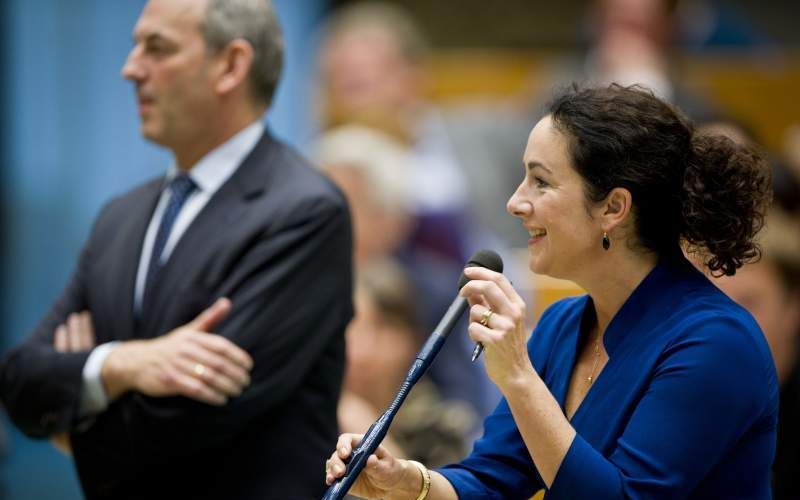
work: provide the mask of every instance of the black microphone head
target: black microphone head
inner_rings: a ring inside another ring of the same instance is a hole
[[[475,253],[466,264],[465,267],[484,267],[499,273],[502,273],[503,269],[503,263],[502,259],[498,253],[492,250],[486,249],[482,249]],[[459,291],[469,280],[462,271],[458,284]]]

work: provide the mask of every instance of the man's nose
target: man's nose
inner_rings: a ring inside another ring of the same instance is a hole
[[[145,75],[145,69],[139,56],[139,50],[138,46],[132,49],[127,58],[121,70],[121,76],[127,80],[136,81],[141,81]]]

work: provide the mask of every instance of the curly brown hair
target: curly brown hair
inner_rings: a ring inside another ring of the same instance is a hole
[[[580,87],[574,84],[554,98],[548,109],[555,127],[567,136],[572,164],[584,180],[587,198],[594,203],[601,202],[615,186],[624,188],[631,192],[638,245],[662,255],[676,255],[682,243],[703,255],[704,264],[715,274],[733,275],[742,264],[757,259],[761,254],[754,237],[762,227],[771,196],[771,174],[767,164],[758,152],[722,136],[695,133],[693,124],[678,110],[639,86]]]

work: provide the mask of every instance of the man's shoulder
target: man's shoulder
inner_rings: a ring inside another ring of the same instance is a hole
[[[94,230],[96,231],[105,227],[114,227],[122,220],[127,220],[142,210],[145,205],[149,206],[154,204],[163,182],[163,176],[159,176],[148,180],[120,194],[115,195],[105,202],[99,211],[94,224]]]
[[[140,205],[145,198],[153,196],[158,193],[164,180],[164,176],[158,176],[147,180],[119,194],[113,195],[105,204],[100,212],[129,207],[133,205]]]
[[[345,198],[340,189],[307,158],[293,147],[277,139],[271,138],[266,149],[257,147],[253,154],[255,162],[259,165],[261,174],[267,179],[267,186],[268,194],[279,195],[286,195],[296,204],[317,201],[323,201],[327,204],[342,207],[346,206]]]

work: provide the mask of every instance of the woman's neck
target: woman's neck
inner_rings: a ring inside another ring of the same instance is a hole
[[[594,305],[598,331],[602,337],[612,319],[637,287],[657,264],[658,258],[655,253],[642,253],[631,251],[619,251],[615,255],[605,255],[601,266],[596,266],[592,273],[576,284],[585,289],[592,299]]]

